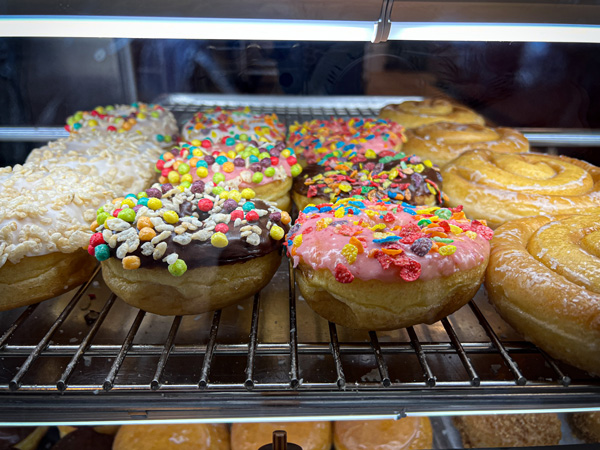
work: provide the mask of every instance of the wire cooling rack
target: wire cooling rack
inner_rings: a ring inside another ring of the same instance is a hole
[[[516,334],[493,310],[482,287],[473,301],[454,314],[434,324],[383,332],[363,332],[336,326],[315,314],[297,291],[293,273],[286,257],[270,284],[257,295],[227,309],[195,316],[162,317],[130,307],[110,292],[102,280],[100,270],[82,287],[55,299],[0,314],[0,424],[40,423],[57,424],[123,423],[129,421],[160,422],[290,420],[326,418],[397,417],[404,415],[441,415],[496,411],[580,411],[600,409],[600,379],[557,361]],[[252,97],[253,103],[232,99],[173,95],[162,98],[162,103],[174,112],[181,124],[197,111],[216,104],[229,107],[249,103],[255,111],[276,112],[286,122],[332,116],[371,116],[385,103],[408,98],[336,99],[326,103],[293,104]]]

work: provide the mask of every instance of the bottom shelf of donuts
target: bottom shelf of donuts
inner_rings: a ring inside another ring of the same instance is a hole
[[[482,287],[474,300],[451,316],[434,324],[378,333],[352,330],[329,323],[314,313],[298,293],[286,258],[269,285],[253,298],[220,311],[193,316],[160,317],[128,306],[108,290],[99,271],[82,287],[47,302],[0,313],[0,400],[0,423],[94,423],[192,419],[202,421],[265,417],[365,417],[396,418],[406,415],[449,415],[475,411],[582,411],[599,409],[600,379],[550,358],[530,343],[523,341],[493,310]]]

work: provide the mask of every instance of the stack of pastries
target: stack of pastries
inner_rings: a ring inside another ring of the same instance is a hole
[[[512,129],[486,126],[484,118],[465,107],[441,100],[428,100],[385,106],[377,119],[335,118],[283,125],[275,114],[256,114],[250,108],[212,109],[198,112],[178,131],[172,114],[158,105],[108,106],[74,114],[66,123],[71,136],[32,152],[24,166],[2,169],[0,180],[9,201],[0,206],[0,283],[17,292],[8,308],[54,296],[84,281],[99,260],[108,286],[128,303],[158,314],[194,314],[221,308],[256,292],[267,284],[280,264],[283,249],[296,267],[300,289],[311,308],[330,321],[356,329],[384,330],[437,321],[469,302],[485,278],[491,301],[518,331],[554,356],[598,374],[600,368],[588,356],[600,348],[600,316],[594,269],[600,208],[600,169],[580,160],[530,152],[526,137]],[[52,287],[39,294],[31,287],[41,281]],[[290,213],[293,201],[299,212],[295,223]],[[560,261],[565,252],[575,264]],[[532,300],[522,293],[533,290]],[[228,289],[219,289],[225,279]]]

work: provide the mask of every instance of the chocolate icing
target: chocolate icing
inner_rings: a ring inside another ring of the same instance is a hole
[[[366,195],[375,199],[382,199],[388,196],[390,192],[403,195],[406,203],[415,205],[424,203],[423,198],[433,195],[429,190],[427,180],[434,182],[437,187],[436,191],[440,191],[442,187],[442,178],[438,167],[425,167],[423,171],[419,173],[401,168],[401,162],[417,161],[414,156],[391,160],[387,158],[368,159],[360,155],[349,161],[337,159],[329,159],[322,165],[313,164],[306,167],[301,175],[295,178],[293,184],[293,191],[307,197],[310,188],[314,185],[316,189],[309,198],[316,198],[330,200],[330,193],[323,192],[328,186],[323,179],[308,185],[315,176],[331,171],[338,172],[330,176],[342,180],[347,180],[353,188],[349,192],[339,191],[336,195],[336,199],[351,197],[355,195]],[[383,189],[381,182],[366,183],[359,181],[359,176],[353,177],[349,176],[354,171],[369,171],[372,178],[377,178],[381,172],[387,172],[394,169],[398,170],[398,176],[390,187]],[[334,168],[339,164],[347,165],[350,169],[345,176]],[[376,186],[367,193],[362,188],[366,186]],[[437,194],[436,204],[442,204],[441,195]],[[413,164],[422,163],[420,159]],[[406,195],[407,188],[411,195]]]
[[[10,448],[23,440],[28,436],[34,431],[36,430],[36,427],[0,427],[0,449]]]
[[[52,448],[52,450],[111,450],[114,438],[114,436],[96,432],[92,427],[82,427],[68,434],[57,442]]]

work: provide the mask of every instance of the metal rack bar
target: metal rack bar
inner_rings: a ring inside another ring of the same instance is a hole
[[[215,348],[216,344],[216,339],[220,322],[221,316],[221,309],[214,312],[210,331],[209,340],[207,344],[202,367],[200,380],[197,386],[203,389],[207,387],[208,383],[208,379],[209,375]]]
[[[21,325],[33,312],[37,308],[39,304],[34,304],[27,307],[15,321],[5,332],[0,339],[0,348],[1,350],[13,334]]]
[[[441,320],[445,330],[449,337],[453,346],[456,350],[460,359],[468,374],[470,378],[472,386],[479,386],[481,381],[479,376],[473,366],[465,351],[464,350],[463,346],[447,318]]]
[[[336,368],[337,377],[336,384],[339,389],[343,389],[346,385],[346,381],[341,361],[336,325],[331,322],[328,323],[329,329],[331,348],[331,350]]]
[[[471,301],[469,305],[472,311],[473,311],[479,322],[494,345],[498,350],[503,359],[515,377],[515,381],[517,385],[521,386],[525,385],[527,381],[521,372],[516,363],[510,356],[493,330],[475,303]]]
[[[254,385],[253,373],[254,369],[254,364],[257,342],[260,300],[260,295],[258,292],[254,297],[251,325],[250,339],[248,345],[248,354],[247,365],[245,370],[246,378],[244,384],[247,389],[252,389]]]
[[[20,388],[22,378],[29,369],[33,363],[40,355],[46,347],[56,331],[62,324],[71,312],[96,275],[99,271],[99,266],[97,266],[89,280],[81,286],[68,304],[63,310],[59,316],[22,365],[18,372],[9,383],[9,388],[14,391]]]
[[[104,305],[97,319],[85,337],[61,376],[57,384],[57,389],[62,392],[66,389],[68,380],[77,364],[91,343],[104,321],[116,299],[116,295],[112,293]]]
[[[421,345],[415,332],[413,327],[407,327],[406,329],[410,337],[411,343],[417,355],[420,364],[424,372],[425,383],[428,387],[432,387],[436,385],[436,378],[433,373],[428,363],[426,355]]]
[[[389,376],[387,365],[383,357],[380,345],[378,339],[377,334],[373,331],[369,331],[370,343],[372,347],[376,357],[378,368],[381,378],[382,385],[385,387],[389,387],[391,383]]]
[[[290,386],[294,389],[299,386],[298,350],[297,322],[296,315],[296,300],[295,277],[291,261],[289,261],[288,268],[289,282],[288,280],[289,288],[289,299],[290,343]]]
[[[139,310],[134,321],[131,326],[123,344],[112,366],[110,371],[103,384],[103,389],[107,391],[111,390],[114,385],[114,381],[119,370],[123,362],[139,328],[143,319],[144,319],[146,312],[142,310]]]
[[[175,316],[172,323],[170,330],[157,366],[155,373],[151,382],[151,389],[156,390],[160,388],[160,380],[169,356],[173,348],[173,343],[182,320],[182,316]]]
[[[571,378],[567,375],[565,375],[563,371],[559,368],[555,360],[545,352],[540,349],[538,349],[548,364],[557,376],[559,383],[566,387],[570,386]]]

